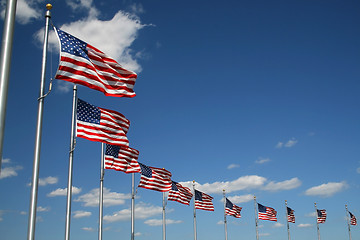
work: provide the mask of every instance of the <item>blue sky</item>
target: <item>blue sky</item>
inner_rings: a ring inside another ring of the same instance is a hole
[[[317,238],[314,202],[328,213],[327,222],[320,225],[321,238],[331,240],[348,238],[345,210],[345,203],[354,215],[360,218],[359,198],[360,161],[359,157],[360,87],[359,79],[360,33],[360,3],[356,1],[262,1],[130,1],[53,0],[52,23],[100,49],[126,67],[139,74],[134,90],[138,95],[132,99],[108,97],[99,92],[79,86],[78,97],[95,105],[119,111],[132,122],[128,134],[130,146],[140,151],[139,161],[152,167],[163,167],[172,172],[173,180],[187,184],[195,179],[196,188],[214,197],[215,212],[197,211],[197,231],[199,239],[217,240],[224,238],[222,189],[226,190],[227,196],[234,204],[243,207],[241,219],[228,218],[228,239],[255,239],[254,194],[260,204],[275,208],[278,212],[278,222],[260,221],[260,239],[272,240],[287,239],[284,200],[295,211],[296,223],[290,225],[292,239],[313,239]],[[37,0],[26,1],[18,0],[17,22],[15,28],[0,185],[0,231],[3,239],[25,239],[27,233],[37,108],[42,54],[41,43],[46,2]],[[35,239],[64,239],[65,229],[66,193],[71,120],[72,85],[55,79],[53,89],[45,101],[36,230]],[[71,232],[71,239],[97,239],[99,174],[101,144],[78,138],[74,158],[73,194]],[[109,170],[105,174],[104,239],[130,238],[130,209],[131,175]],[[160,239],[162,235],[161,220],[162,193],[139,188],[136,197],[136,240]],[[168,201],[166,211],[168,240],[193,239],[193,207]],[[58,62],[57,41],[52,33],[50,37],[46,84],[55,74]],[[351,227],[353,239],[360,238],[359,226]],[[137,174],[136,185],[141,177]]]

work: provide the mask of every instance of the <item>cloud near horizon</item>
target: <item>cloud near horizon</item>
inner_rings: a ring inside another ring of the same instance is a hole
[[[337,193],[342,191],[348,188],[350,186],[345,182],[347,181],[344,181],[340,182],[331,182],[323,184],[316,186],[310,188],[305,191],[305,195],[310,196],[330,197],[336,194]]]

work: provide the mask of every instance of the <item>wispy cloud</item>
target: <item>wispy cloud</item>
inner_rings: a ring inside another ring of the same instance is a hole
[[[91,212],[85,211],[74,211],[73,216],[73,218],[78,218],[89,217],[93,214]]]
[[[0,179],[8,178],[9,177],[13,177],[18,175],[18,171],[23,169],[23,167],[21,166],[16,166],[14,167],[6,167],[1,169],[0,175]]]
[[[302,228],[309,228],[313,226],[314,225],[310,224],[306,223],[307,224],[298,224],[297,227]]]
[[[38,206],[37,208],[37,212],[45,212],[50,211],[50,208],[48,207],[44,207]]]
[[[229,196],[228,198],[232,203],[236,204],[248,202],[253,200],[254,199],[254,195],[250,194],[246,194],[246,195],[233,196]]]
[[[96,231],[94,228],[90,227],[82,227],[81,229],[85,231],[94,232]]]
[[[148,219],[150,220],[146,220],[144,223],[150,226],[161,226],[162,224],[162,219]],[[167,225],[172,224],[179,224],[183,222],[184,221],[178,220],[166,219],[166,223]]]
[[[341,182],[331,182],[316,186],[310,188],[305,191],[305,195],[311,196],[330,197],[339,192],[344,190],[348,188],[348,185],[345,180]]]
[[[272,181],[270,182],[265,186],[264,186],[263,190],[274,191],[290,190],[298,187],[302,184],[300,180],[299,179],[295,177],[296,178],[292,178],[292,179],[279,182]]]
[[[297,143],[299,141],[294,138],[291,138],[293,139],[289,139],[287,142],[283,143],[285,142],[278,142],[275,147],[276,148],[280,148],[285,147],[289,148],[295,146]]]
[[[16,21],[21,24],[27,24],[33,21],[34,20],[38,20],[42,18],[42,13],[44,12],[44,8],[43,7],[43,11],[39,10],[38,5],[37,7],[39,1],[35,0],[17,0],[16,15]],[[5,16],[6,6],[6,2],[5,0],[1,0],[1,17],[4,18]]]
[[[124,204],[126,199],[130,199],[131,195],[130,194],[126,194],[114,192],[111,192],[110,189],[104,188],[103,191],[104,194],[103,199],[103,203],[105,207],[111,206],[120,205]],[[82,202],[84,206],[89,207],[95,207],[99,205],[99,190],[100,189],[97,188],[93,189],[88,193],[82,195],[75,199],[76,202]]]
[[[229,165],[228,165],[227,169],[231,169],[238,168],[241,166],[238,164],[231,164]]]
[[[40,187],[41,186],[44,186],[52,184],[54,184],[58,183],[58,179],[59,178],[50,176],[45,178],[40,178],[38,183]],[[27,185],[29,186],[32,184],[30,183]]]
[[[279,222],[277,222],[272,226],[275,228],[283,227],[285,225]]]
[[[262,164],[272,161],[268,158],[260,158],[254,162],[257,164]]]
[[[67,196],[67,188],[59,188],[47,194],[48,197],[65,196]],[[78,188],[74,186],[72,186],[72,193],[73,195],[78,194],[81,192],[81,188]]]
[[[162,207],[141,202],[135,205],[135,218],[138,219],[144,219],[152,217],[157,215],[162,214]],[[131,209],[124,209],[113,213],[112,215],[108,215],[104,216],[104,221],[111,222],[122,221],[126,221],[130,219],[131,213]],[[166,211],[173,211],[170,209]]]

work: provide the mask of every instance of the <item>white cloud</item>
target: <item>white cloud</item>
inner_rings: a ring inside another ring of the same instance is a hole
[[[124,204],[126,199],[130,199],[131,195],[130,194],[126,194],[114,192],[110,192],[110,190],[104,187],[103,191],[104,195],[103,196],[103,203],[105,207],[111,206],[120,205]],[[90,192],[80,196],[74,201],[78,202],[82,202],[84,206],[89,207],[97,207],[99,204],[99,188],[95,188],[90,191]]]
[[[82,227],[81,229],[85,231],[93,232],[96,230],[94,228],[88,227]]]
[[[241,166],[238,164],[231,164],[226,168],[229,169],[239,168]]]
[[[296,177],[289,180],[287,180],[280,182],[276,182],[272,181],[267,184],[263,189],[266,190],[271,191],[275,191],[290,190],[298,187],[301,185],[301,181],[297,178]]]
[[[276,146],[274,147],[278,148],[282,148],[284,144],[283,142],[278,142]]]
[[[258,188],[262,186],[263,186],[266,181],[266,178],[260,176],[254,175],[249,175],[247,176],[243,176],[233,181],[219,182],[201,184],[197,183],[195,185],[196,189],[210,194],[211,193],[217,193],[219,194],[223,192],[224,188],[228,194],[235,191],[251,189]],[[185,186],[190,187],[191,190],[192,188],[192,181],[187,181],[189,182],[183,182],[179,183]]]
[[[0,179],[3,179],[9,177],[13,177],[18,175],[18,171],[23,169],[23,167],[21,166],[16,166],[14,167],[6,167],[1,169],[0,175]]]
[[[133,235],[137,236],[139,236],[143,235],[139,232],[138,232]]]
[[[223,220],[219,220],[217,223],[217,225],[224,225],[224,221]]]
[[[20,214],[22,215],[26,215],[28,213],[25,211],[21,211]]]
[[[270,236],[270,233],[259,233],[259,236]]]
[[[334,195],[335,194],[348,188],[348,184],[344,181],[340,182],[331,182],[317,186],[310,188],[305,191],[305,195],[312,196],[329,197]]]
[[[297,144],[298,140],[297,140],[294,138],[291,139],[286,142],[287,143],[280,142],[279,141],[275,147],[278,148],[286,147],[288,148],[292,147]]]
[[[16,15],[16,21],[20,23],[21,24],[27,24],[33,21],[33,20],[37,20],[42,18],[43,14],[46,10],[45,11],[45,5],[43,5],[44,8],[41,10],[35,6],[38,2],[35,0],[17,0]],[[6,8],[6,2],[7,1],[3,0],[1,2],[1,16],[4,20]]]
[[[48,197],[65,196],[67,196],[67,188],[59,188],[47,194]],[[77,194],[81,192],[81,188],[78,188],[74,186],[72,186],[72,195],[73,195]]]
[[[144,203],[142,202],[141,202],[135,205],[135,218],[138,219],[144,219],[161,214],[162,214],[162,207]],[[122,221],[126,221],[130,219],[131,215],[131,210],[129,209],[124,209],[113,213],[112,215],[108,215],[104,216],[103,220],[109,222]]]
[[[99,11],[93,6],[93,0],[66,0],[67,5],[71,7],[74,12],[81,11],[83,11],[89,14],[89,18],[93,18],[98,16],[99,15]]]
[[[258,164],[263,164],[267,162],[268,162],[272,161],[268,158],[260,158],[254,162]]]
[[[11,162],[12,161],[8,158],[4,158],[6,159],[2,159],[2,164],[7,164]]]
[[[285,225],[279,222],[277,222],[272,226],[275,228],[283,227]]]
[[[311,224],[305,223],[307,224],[298,224],[297,227],[302,228],[308,228],[314,226]]]
[[[162,219],[148,219],[150,220],[146,220],[144,223],[150,226],[161,226],[162,224]],[[166,219],[166,225],[173,224],[178,224],[184,222],[180,220],[178,220]]]
[[[87,211],[74,211],[73,215],[74,214],[73,218],[79,218],[88,217],[92,215],[92,213]]]
[[[248,202],[254,199],[254,196],[251,194],[245,194],[247,195],[233,196],[227,198],[233,203],[236,204]]]
[[[38,206],[37,208],[37,212],[45,212],[50,211],[50,208],[48,207],[44,207]]]
[[[40,178],[38,183],[40,187],[41,186],[45,186],[50,184],[54,184],[58,183],[58,179],[59,178],[50,176],[45,178]]]

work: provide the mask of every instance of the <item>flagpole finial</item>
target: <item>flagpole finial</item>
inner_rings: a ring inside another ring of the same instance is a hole
[[[52,4],[48,3],[46,6],[47,10],[51,10],[52,8]]]

